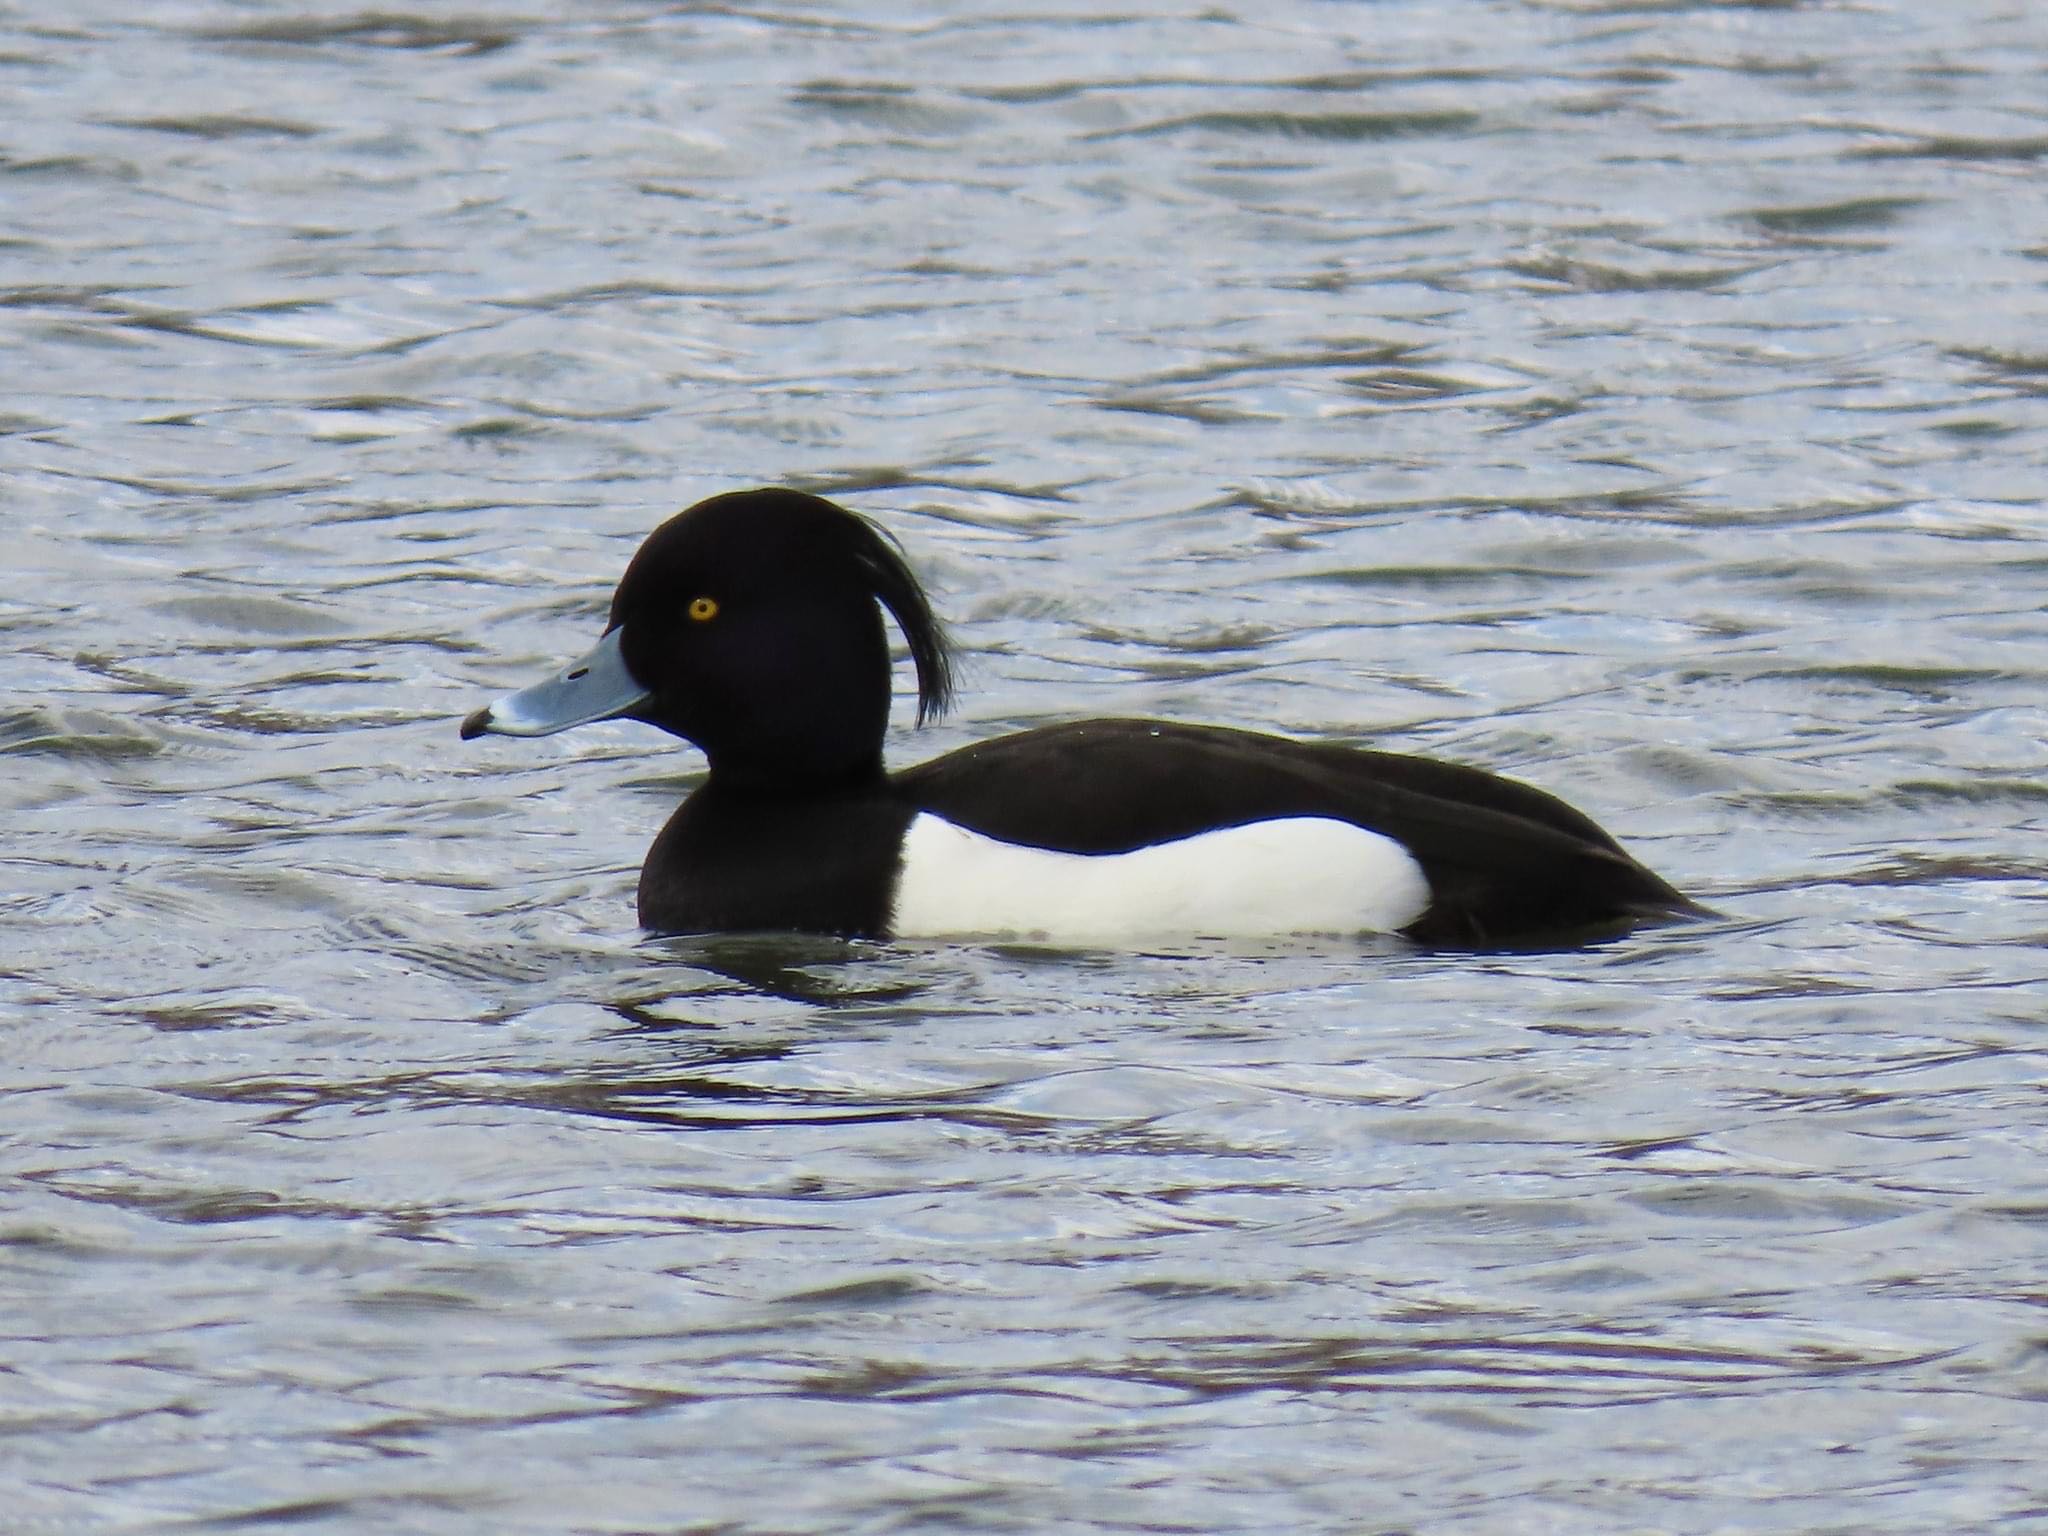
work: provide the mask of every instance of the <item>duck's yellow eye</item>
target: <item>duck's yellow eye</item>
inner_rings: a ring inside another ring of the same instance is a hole
[[[719,611],[719,605],[716,600],[708,596],[699,596],[691,601],[687,609],[688,616],[692,621],[707,622],[716,617]]]

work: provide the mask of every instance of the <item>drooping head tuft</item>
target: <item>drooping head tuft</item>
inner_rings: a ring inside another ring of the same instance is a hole
[[[891,612],[908,644],[918,679],[917,725],[921,726],[949,710],[954,698],[953,653],[949,638],[895,537],[870,520],[835,507],[858,530],[856,558],[869,577],[875,597]]]

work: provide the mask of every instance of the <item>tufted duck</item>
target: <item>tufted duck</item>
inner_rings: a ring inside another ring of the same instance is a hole
[[[1115,718],[1046,726],[975,744],[892,775],[882,764],[892,673],[883,608],[906,636],[917,675],[919,724],[946,709],[953,691],[950,645],[920,585],[891,539],[862,517],[811,494],[765,488],[714,496],[667,521],[642,544],[617,587],[602,640],[562,673],[471,714],[460,734],[537,736],[612,717],[645,721],[697,745],[708,757],[709,776],[675,812],[649,851],[639,882],[639,921],[660,932],[779,930],[876,937],[1027,938],[1085,947],[1179,938],[1386,931],[1445,948],[1486,948],[1581,942],[1702,910],[1634,859],[1587,817],[1545,792],[1467,766],[1210,726]]]

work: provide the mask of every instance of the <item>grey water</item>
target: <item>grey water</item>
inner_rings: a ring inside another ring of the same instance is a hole
[[[2021,0],[1607,3],[655,4],[358,8],[323,0],[0,6],[0,1527],[10,1532],[1943,1532],[2048,1529],[2048,619],[2048,10]],[[1457,758],[1558,791],[1722,916],[1577,952],[1455,958],[1366,941],[1104,952],[642,936],[631,903],[639,857],[702,760],[637,725],[465,745],[459,718],[589,644],[638,538],[701,495],[766,482],[823,490],[898,534],[969,657],[962,709],[920,732],[898,699],[898,763],[1028,724],[1109,712],[1212,721]]]

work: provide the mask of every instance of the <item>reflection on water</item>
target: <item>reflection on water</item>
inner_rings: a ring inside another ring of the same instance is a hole
[[[0,1022],[6,1026],[9,1516],[21,1529],[736,1530],[1989,1529],[2041,1508],[2043,809],[2041,79],[2048,27],[2029,7],[1604,6],[1274,8],[1099,16],[921,6],[767,12],[593,4],[571,17],[323,12],[200,4],[0,22],[0,337],[10,691],[0,703]],[[767,480],[843,497],[900,533],[971,656],[959,718],[892,741],[899,762],[1053,718],[1147,712],[1453,756],[1558,790],[1725,916],[1576,953],[1440,959],[1390,945],[1270,944],[1118,955],[746,938],[644,940],[630,925],[637,861],[701,763],[626,725],[514,750],[458,746],[461,714],[587,641],[637,540],[679,504]]]

